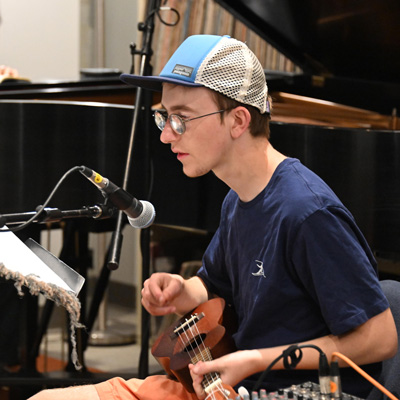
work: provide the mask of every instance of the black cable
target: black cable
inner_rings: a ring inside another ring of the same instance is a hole
[[[145,21],[147,22],[155,14],[157,15],[161,23],[162,23],[167,26],[173,27],[177,25],[179,23],[180,19],[180,15],[177,9],[171,7],[165,6],[167,2],[167,0],[165,0],[162,6],[161,6],[156,9],[151,10],[147,16]],[[176,15],[175,16],[176,20],[174,22],[170,23],[168,22],[162,17],[161,12],[165,12],[163,11],[169,11]]]
[[[0,228],[0,232],[16,232],[21,230],[25,228],[33,222],[44,210],[53,197],[56,192],[59,188],[65,179],[73,172],[82,170],[82,166],[76,166],[67,171],[61,178],[56,185],[44,203],[44,204],[37,207],[36,212],[30,219],[19,225],[13,228],[1,229]]]
[[[160,7],[157,11],[157,15],[160,20],[160,22],[167,26],[173,27],[177,25],[179,23],[180,19],[180,15],[178,11],[174,8],[170,7]],[[176,20],[174,22],[170,23],[166,22],[161,16],[160,10],[161,11],[170,11],[175,14],[175,16]]]
[[[277,362],[283,358],[283,362],[285,369],[290,370],[295,369],[300,362],[302,358],[303,353],[302,353],[301,349],[306,348],[313,348],[320,352],[320,357],[324,357],[325,355],[323,351],[317,346],[311,344],[305,345],[300,345],[295,344],[291,345],[282,352],[282,354],[272,361],[269,366],[265,369],[253,387],[252,391],[258,391],[263,381],[266,376]]]

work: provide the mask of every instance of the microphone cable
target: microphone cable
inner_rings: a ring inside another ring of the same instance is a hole
[[[181,17],[180,18],[180,14],[178,10],[172,7],[166,5],[168,1],[169,0],[164,0],[163,4],[159,7],[151,11],[148,15],[146,19],[146,23],[155,13],[157,15],[161,23],[167,26],[172,27],[176,26],[179,22]],[[163,12],[171,12],[174,17],[174,18],[173,22],[167,22],[163,17],[161,13]]]
[[[346,363],[362,376],[389,398],[392,400],[399,400],[399,399],[378,382],[355,363],[350,359],[344,355],[338,352],[333,352],[332,355],[332,360],[335,360],[335,358],[339,358],[346,362]],[[331,361],[334,362],[336,361]]]
[[[63,175],[49,195],[45,201],[43,205],[38,206],[36,209],[36,213],[28,220],[17,226],[12,228],[0,229],[0,232],[16,232],[21,230],[25,228],[29,225],[34,222],[34,220],[40,216],[55,194],[61,185],[69,175],[76,171],[79,171],[83,168],[80,166],[75,166],[69,170]],[[1,220],[1,214],[0,217]]]

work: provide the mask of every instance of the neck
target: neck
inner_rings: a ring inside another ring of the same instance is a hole
[[[232,159],[235,161],[230,164],[228,163],[224,171],[214,171],[217,176],[236,192],[241,200],[247,202],[255,198],[268,184],[273,174],[278,166],[286,157],[273,148],[267,139],[262,138],[258,139],[252,139],[251,145],[240,147],[234,152]]]

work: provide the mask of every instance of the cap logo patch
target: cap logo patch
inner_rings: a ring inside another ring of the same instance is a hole
[[[182,65],[176,64],[172,72],[172,73],[190,78],[193,72],[194,68]]]

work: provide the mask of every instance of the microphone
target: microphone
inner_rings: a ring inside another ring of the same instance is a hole
[[[156,213],[153,205],[147,201],[139,201],[123,189],[114,184],[113,183],[96,172],[85,166],[81,166],[80,172],[99,189],[106,195],[108,196],[110,200],[116,207],[127,215],[130,225],[136,228],[147,228],[153,223]]]

